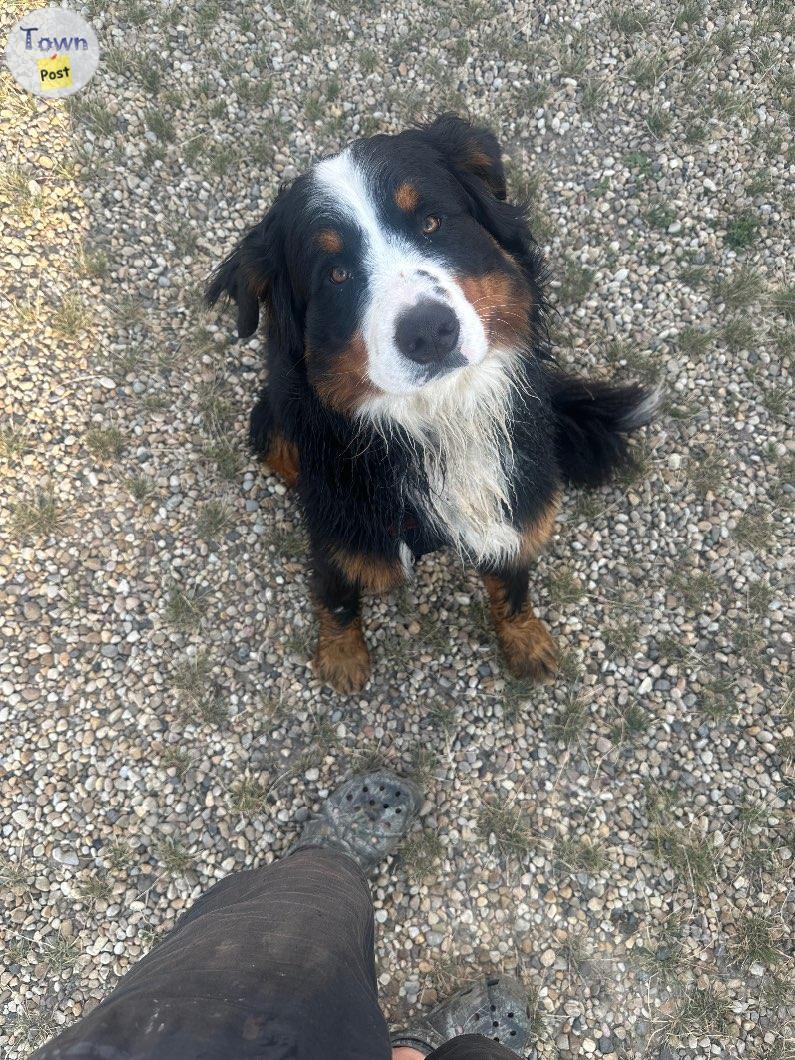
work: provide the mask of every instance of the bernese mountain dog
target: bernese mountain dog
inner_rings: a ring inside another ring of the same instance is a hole
[[[311,542],[313,599],[320,628],[315,663],[321,678],[342,693],[362,689],[371,670],[360,618],[361,591],[386,592],[407,581],[419,556],[450,547],[482,574],[499,642],[511,673],[539,680],[551,677],[557,664],[553,640],[528,601],[529,570],[552,531],[564,483],[598,486],[631,459],[626,435],[651,421],[659,396],[638,386],[588,381],[562,372],[551,355],[546,326],[545,267],[522,207],[508,201],[500,146],[492,132],[445,114],[427,125],[356,141],[335,156],[322,159],[280,192],[271,208],[212,275],[205,294],[211,306],[224,294],[236,302],[238,336],[249,338],[258,328],[261,303],[267,314],[267,380],[250,418],[254,451],[297,489]]]

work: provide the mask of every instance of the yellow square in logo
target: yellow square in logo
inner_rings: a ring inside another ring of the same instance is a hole
[[[70,57],[55,55],[48,58],[37,60],[41,89],[50,90],[72,86],[72,71]]]

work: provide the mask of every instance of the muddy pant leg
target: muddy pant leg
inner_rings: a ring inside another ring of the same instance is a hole
[[[373,910],[367,881],[355,862],[342,853],[311,847],[270,865],[226,878],[201,897],[159,944],[123,977],[114,991],[89,1015],[37,1052],[31,1060],[70,1060],[77,1057],[107,1060],[220,1060],[257,1057],[261,1060],[323,1060],[344,1054],[348,1060],[390,1060],[388,1028],[378,1005],[374,952]]]

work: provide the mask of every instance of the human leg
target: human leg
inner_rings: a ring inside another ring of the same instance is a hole
[[[231,1056],[285,1060],[322,1060],[339,1055],[351,1060],[389,1060],[389,1034],[378,1004],[373,945],[373,910],[363,867],[370,868],[406,833],[420,802],[411,785],[381,772],[349,782],[331,796],[318,817],[309,820],[295,852],[278,862],[224,879],[196,902],[164,939],[121,980],[114,992],[88,1016],[35,1054],[36,1060],[82,1057],[146,1060],[220,1060]]]

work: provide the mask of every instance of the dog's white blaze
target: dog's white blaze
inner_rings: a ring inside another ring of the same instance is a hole
[[[377,175],[366,170],[347,151],[317,164],[313,173],[319,205],[327,206],[355,224],[362,234],[364,247],[364,265],[369,293],[362,329],[368,352],[368,374],[374,386],[387,395],[406,395],[417,392],[424,386],[425,374],[421,367],[403,356],[397,348],[394,339],[396,319],[401,312],[424,298],[444,298],[457,315],[460,327],[460,352],[471,366],[478,363],[486,356],[488,343],[482,321],[459,287],[450,271],[430,254],[422,253],[405,240],[399,232],[389,229],[379,217],[373,193],[373,184]],[[437,287],[443,288],[444,296],[439,295]]]
[[[386,434],[397,423],[415,440],[426,471],[430,490],[428,497],[411,496],[412,503],[420,505],[430,522],[466,557],[480,563],[507,561],[518,553],[521,543],[519,535],[507,518],[512,458],[510,411],[513,390],[517,383],[519,355],[510,350],[493,350],[487,360],[439,378],[411,395],[373,397],[360,411]]]

